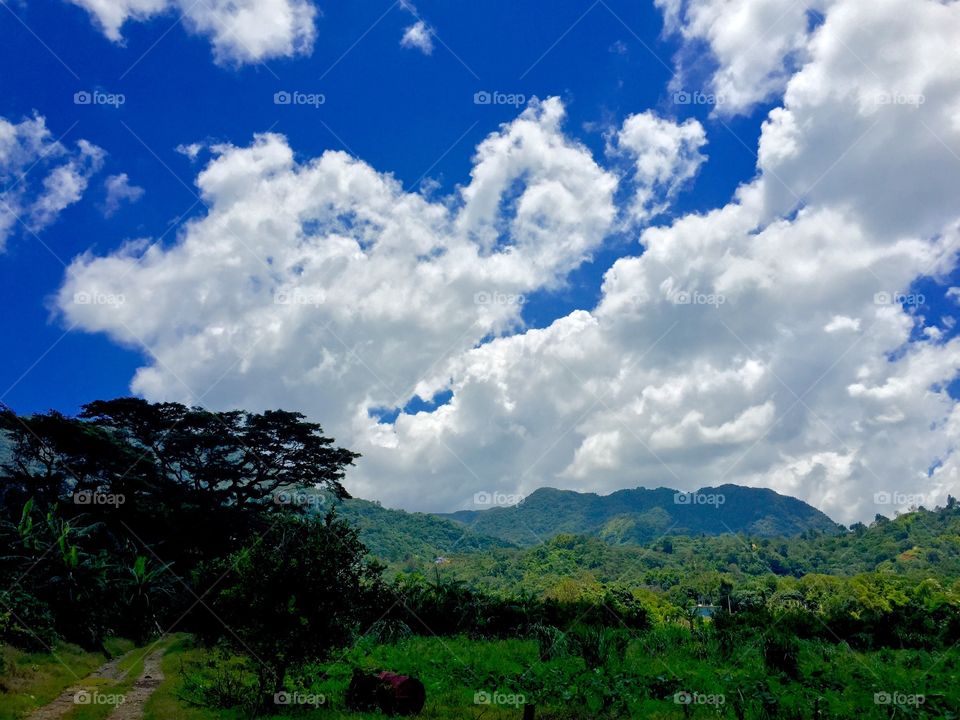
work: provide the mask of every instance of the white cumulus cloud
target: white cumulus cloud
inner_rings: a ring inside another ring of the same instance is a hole
[[[707,143],[705,130],[697,120],[689,119],[682,123],[677,123],[648,111],[632,115],[625,120],[620,130],[612,137],[607,153],[627,157],[633,165],[634,200],[630,211],[637,221],[643,221],[662,213],[683,185],[695,176],[700,166],[707,158],[699,151]]]
[[[183,18],[185,24],[191,31],[209,38],[216,61],[222,64],[242,64],[259,62],[271,58],[308,54],[312,49],[316,34],[315,23],[317,9],[310,0],[67,0],[88,11],[106,36],[114,42],[123,42],[122,29],[128,21],[141,22],[163,13],[175,13]]]
[[[110,217],[119,209],[122,203],[127,202],[133,203],[140,199],[145,192],[143,188],[130,184],[129,179],[126,173],[108,176],[105,181],[106,196],[103,209],[105,216]]]
[[[42,115],[14,123],[0,116],[0,250],[4,249],[7,239],[20,228],[35,233],[54,222],[62,210],[78,201],[86,190],[90,178],[101,168],[105,152],[82,138],[74,148],[56,139],[49,130]]]
[[[716,64],[709,89],[717,98],[717,112],[734,115],[749,111],[755,104],[773,99],[782,91],[794,70],[808,58],[810,34],[833,0],[659,0],[653,0],[664,14],[666,32],[680,35],[687,46],[678,57],[678,74],[674,81],[675,89],[690,92],[699,88],[687,87],[703,65]],[[703,45],[710,50],[710,56],[705,57],[698,52]]]
[[[433,54],[433,46],[432,31],[423,20],[419,20],[412,25],[406,28],[400,42],[401,46],[405,48],[415,48],[427,55]]]

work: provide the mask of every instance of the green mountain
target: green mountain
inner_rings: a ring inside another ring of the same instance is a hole
[[[531,547],[547,541],[561,533],[596,536],[614,544],[645,543],[663,535],[719,535],[727,533],[745,533],[756,536],[795,536],[810,530],[829,533],[837,533],[841,528],[822,512],[802,501],[770,490],[726,484],[715,488],[705,487],[693,493],[682,493],[666,488],[621,490],[605,496],[548,488],[540,488],[516,506],[464,511],[438,515],[457,522],[481,535],[499,538],[523,547]]]
[[[455,556],[443,572],[450,577],[488,590],[545,592],[571,581],[584,585],[596,583],[618,583],[628,587],[671,588],[693,587],[699,595],[710,595],[724,579],[740,586],[751,585],[751,578],[755,579],[760,593],[773,576],[796,578],[830,576],[849,577],[878,572],[882,577],[904,576],[920,582],[932,577],[960,592],[960,504],[952,500],[947,507],[932,510],[920,509],[890,519],[880,516],[868,526],[858,523],[841,533],[811,531],[793,538],[752,537],[745,534],[705,535],[672,535],[641,545],[612,545],[596,537],[561,534],[543,544],[524,549],[495,550],[489,553]]]
[[[434,562],[437,558],[449,555],[482,552],[515,547],[511,542],[502,539],[485,536],[465,527],[459,523],[429,514],[384,508],[377,502],[359,499],[335,500],[332,496],[318,493],[324,499],[316,505],[319,511],[324,512],[331,505],[335,507],[337,515],[355,526],[359,531],[361,539],[372,555],[391,564],[408,564],[415,566]]]
[[[334,505],[338,515],[357,527],[371,553],[397,569],[422,568],[440,558],[539,546],[562,534],[594,537],[609,545],[644,545],[664,536],[714,536],[736,533],[757,537],[792,537],[810,531],[832,535],[842,529],[821,512],[800,500],[765,489],[726,485],[681,495],[668,488],[623,490],[605,496],[546,488],[539,489],[518,506],[440,514],[414,513],[382,507],[380,503],[356,498],[341,501],[321,492],[309,504],[321,512]]]
[[[467,514],[473,525],[427,515],[383,508],[378,503],[351,499],[337,504],[337,513],[360,528],[361,536],[373,554],[386,561],[391,569],[433,574],[437,555],[448,559],[439,568],[444,577],[493,592],[555,592],[567,586],[592,587],[598,583],[647,588],[711,597],[724,579],[745,588],[744,592],[765,592],[771,577],[855,576],[866,572],[917,579],[939,577],[945,587],[955,582],[960,592],[960,506],[953,500],[944,508],[922,509],[890,519],[880,516],[868,526],[856,523],[846,532],[803,502],[768,491],[728,486],[712,490],[725,492],[725,502],[714,511],[750,500],[761,503],[758,511],[735,510],[718,521],[730,527],[743,526],[736,532],[712,532],[705,521],[691,532],[692,521],[643,542],[634,542],[612,532],[636,526],[620,511],[607,522],[594,518],[593,533],[560,532],[541,543],[511,543],[481,532],[493,525],[481,517],[508,518],[520,508],[508,508]],[[605,498],[548,489],[530,496],[535,510],[541,495],[564,502],[569,517],[582,500],[594,503]],[[781,507],[785,512],[776,520],[796,529],[809,517],[803,532],[777,537],[767,534],[769,519]],[[670,506],[644,509],[638,514],[648,518],[672,511],[673,491],[626,491],[627,497],[650,494],[662,501],[668,492]],[[587,516],[580,508],[578,518]]]

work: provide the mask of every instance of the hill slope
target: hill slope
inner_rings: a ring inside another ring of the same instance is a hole
[[[849,577],[864,573],[910,577],[918,584],[932,577],[941,585],[960,592],[960,504],[953,502],[946,507],[933,510],[920,509],[889,519],[880,516],[868,527],[857,523],[847,533],[808,533],[805,537],[783,538],[759,538],[740,535],[666,536],[644,545],[612,545],[594,537],[561,534],[543,544],[529,549],[496,550],[489,553],[455,556],[444,572],[454,579],[491,590],[545,592],[573,581],[585,587],[595,583],[618,583],[630,587],[676,588],[693,586],[702,594],[708,594],[724,579],[762,594],[769,592],[769,576],[801,578],[807,575],[814,584],[818,575]]]
[[[605,496],[548,488],[538,489],[517,506],[458,512],[439,516],[461,523],[479,534],[498,538],[526,547],[536,545],[562,533],[597,536],[614,543],[644,543],[666,534],[699,534],[716,535],[741,532],[759,536],[796,536],[808,530],[833,533],[840,528],[822,512],[802,501],[767,489],[745,487],[727,484],[714,488],[707,487],[690,494],[680,494],[668,488],[622,490]]]
[[[389,563],[399,563],[410,562],[416,565],[431,563],[439,556],[489,551],[514,547],[509,541],[482,535],[453,521],[428,514],[385,508],[376,502],[354,498],[336,502],[331,495],[325,495],[324,500],[319,506],[323,512],[330,506],[335,506],[337,515],[357,528],[361,539],[372,555]]]

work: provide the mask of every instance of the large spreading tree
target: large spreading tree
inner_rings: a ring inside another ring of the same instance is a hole
[[[187,624],[206,608],[196,600],[209,588],[197,586],[202,569],[268,537],[276,515],[299,514],[299,508],[275,503],[278,491],[330,492],[341,498],[349,496],[343,485],[344,471],[359,455],[336,445],[319,426],[295,411],[215,411],[173,403],[151,403],[135,397],[88,403],[76,418],[53,412],[24,416],[0,406],[0,543],[7,550],[0,555],[0,586],[13,589],[0,595],[0,635],[51,633],[93,646],[109,631],[143,637],[192,608]],[[356,588],[338,587],[341,578],[331,578],[333,590],[348,596]]]

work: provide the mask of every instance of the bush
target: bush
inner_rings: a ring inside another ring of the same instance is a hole
[[[375,622],[367,632],[364,637],[378,644],[385,645],[392,645],[397,643],[412,636],[412,629],[405,623],[398,620],[386,619]]]
[[[221,709],[240,708],[246,712],[251,713],[255,711],[259,703],[257,677],[249,668],[246,659],[232,655],[224,648],[218,648],[205,661],[181,661],[179,672],[181,677],[180,698],[189,704],[203,707]]]
[[[799,677],[799,643],[796,638],[780,628],[775,628],[765,635],[762,641],[762,652],[765,665],[770,672],[781,672],[794,679]]]
[[[323,661],[334,648],[346,646],[354,639],[361,620],[369,617],[375,597],[379,597],[379,567],[365,561],[366,549],[359,541],[356,530],[335,518],[332,513],[324,519],[281,514],[275,517],[269,531],[255,543],[216,565],[213,572],[223,574],[221,589],[213,603],[214,613],[233,631],[223,637],[239,651],[256,658],[260,692],[263,699],[282,689],[287,671],[307,663]]]
[[[530,636],[537,642],[538,648],[538,653],[540,660],[545,661],[551,660],[565,655],[567,651],[566,635],[556,627],[549,625],[536,624],[530,628]]]
[[[54,617],[50,609],[46,604],[29,594],[21,591],[12,590],[0,592],[0,643],[5,643],[27,651],[36,652],[49,650],[57,640]]]

